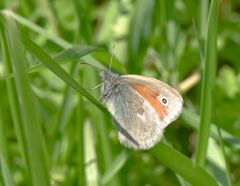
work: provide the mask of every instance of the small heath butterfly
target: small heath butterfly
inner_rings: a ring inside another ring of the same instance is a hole
[[[180,94],[174,89],[168,85],[154,78],[137,75],[118,75],[107,70],[100,73],[103,83],[102,82],[101,98],[106,105],[112,116],[118,130],[118,136],[120,143],[127,147],[142,150],[149,149],[159,142],[163,134],[164,129],[172,122],[178,118],[182,111],[183,104],[183,100]]]

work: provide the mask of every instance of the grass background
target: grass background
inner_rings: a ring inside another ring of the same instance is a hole
[[[167,1],[141,0],[136,1],[124,0],[101,1],[61,0],[48,1],[18,0],[5,0],[0,2],[0,34],[1,39],[0,66],[0,186],[29,185],[37,186],[60,185],[117,185],[234,185],[240,185],[239,153],[240,135],[240,38],[240,17],[239,10],[240,4],[238,0],[227,1],[211,0],[194,1],[188,0]],[[151,150],[140,152],[125,148],[119,144],[116,130],[107,111],[98,100],[100,89],[91,89],[100,83],[98,70],[82,63],[87,63],[100,68],[108,68],[114,43],[115,47],[112,70],[120,74],[133,73],[155,77],[173,86],[182,93],[184,100],[184,109],[181,117],[166,129],[164,139]]]

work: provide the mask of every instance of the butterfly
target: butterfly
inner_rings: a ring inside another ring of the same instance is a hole
[[[127,147],[140,150],[145,150],[150,148],[160,141],[165,128],[172,122],[178,118],[182,111],[183,105],[183,100],[180,94],[174,89],[168,85],[154,78],[137,75],[118,75],[106,70],[105,70],[100,73],[102,80],[101,98],[110,112],[118,130],[118,136],[120,143]]]

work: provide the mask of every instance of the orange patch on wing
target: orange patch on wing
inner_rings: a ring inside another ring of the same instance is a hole
[[[145,85],[136,83],[131,83],[130,86],[131,87],[147,101],[158,114],[160,118],[161,119],[162,119],[166,116],[167,112],[166,108],[159,102],[158,97],[159,96],[158,92],[151,88]]]

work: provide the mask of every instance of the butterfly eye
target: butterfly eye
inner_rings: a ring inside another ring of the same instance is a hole
[[[161,104],[165,106],[169,105],[167,104],[169,103],[167,98],[166,97],[162,97],[161,100]]]

